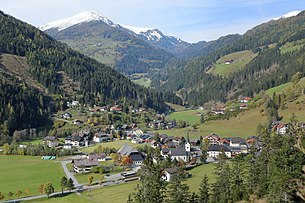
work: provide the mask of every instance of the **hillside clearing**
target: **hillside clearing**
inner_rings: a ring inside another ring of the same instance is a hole
[[[214,74],[214,75],[218,75],[225,76],[230,74],[231,73],[235,72],[244,68],[246,64],[248,64],[252,59],[256,57],[257,54],[255,54],[251,51],[250,50],[246,50],[246,51],[237,52],[229,54],[220,58],[208,72]]]

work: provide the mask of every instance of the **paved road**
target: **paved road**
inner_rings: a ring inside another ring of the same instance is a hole
[[[80,185],[81,186],[78,182],[73,173],[72,173],[68,170],[67,165],[69,163],[71,163],[71,159],[69,162],[69,160],[67,161],[61,161],[61,164],[67,177],[67,179],[71,178],[73,180],[74,184],[74,185],[77,189]]]

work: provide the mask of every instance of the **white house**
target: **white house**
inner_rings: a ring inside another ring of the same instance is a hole
[[[58,139],[53,136],[48,136],[43,139],[43,143],[49,147],[54,147],[58,146]]]
[[[220,143],[220,137],[218,135],[214,134],[211,134],[206,136],[202,139],[207,139],[209,142],[209,144],[213,145],[217,144],[218,146]]]
[[[232,157],[232,153],[230,148],[224,145],[209,145],[207,153],[209,157],[218,158],[220,154],[224,152],[226,156],[226,157],[230,158]]]
[[[68,150],[72,149],[72,144],[64,144],[63,147],[63,149],[67,149]]]
[[[285,135],[287,132],[288,127],[286,125],[282,124],[279,124],[275,126],[275,132],[280,135]]]
[[[91,172],[91,170],[94,166],[98,166],[98,162],[97,159],[88,159],[84,158],[86,159],[81,159],[73,160],[73,170],[77,173],[86,173]]]
[[[101,133],[96,133],[93,138],[93,141],[97,143],[106,142],[108,142],[110,138],[109,139],[110,135],[111,134]]]
[[[173,178],[175,175],[179,175],[179,171],[177,167],[170,167],[172,168],[167,168],[162,171],[161,175],[161,179],[165,181],[170,182]],[[184,178],[187,178],[188,174],[186,171],[182,171],[182,175],[186,177]]]

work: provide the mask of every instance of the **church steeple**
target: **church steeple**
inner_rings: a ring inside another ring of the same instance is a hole
[[[188,152],[192,151],[191,150],[190,139],[189,138],[189,134],[187,131],[187,137],[185,145],[185,150]]]

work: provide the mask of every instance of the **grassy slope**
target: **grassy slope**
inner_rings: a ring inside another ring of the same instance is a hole
[[[185,111],[180,111],[172,113],[167,117],[168,120],[172,120],[175,119],[177,121],[185,121],[189,124],[192,125],[197,123],[198,124],[200,123],[200,119],[201,117],[196,115],[198,112],[203,114],[204,113],[207,111],[197,110],[187,110]]]
[[[17,55],[5,54],[1,54],[0,63],[0,71],[2,71],[6,73],[11,74],[26,81],[29,85],[40,90],[41,92],[45,92],[46,90],[46,88],[35,80],[31,75],[29,72],[29,66],[25,57],[15,56]]]
[[[246,64],[250,62],[250,61],[257,55],[251,52],[253,51],[245,50],[247,51],[244,51],[232,53],[222,57],[218,60],[216,62],[213,67],[213,68],[210,69],[209,72],[215,75],[218,75],[225,76],[231,73],[235,72],[244,68]],[[228,60],[233,60],[236,62],[232,64],[226,64],[224,63]]]
[[[140,78],[142,79],[133,80],[131,81],[139,85],[143,86],[147,88],[150,87],[151,81],[149,78]]]
[[[300,40],[293,42],[289,42],[285,44],[285,45],[280,48],[281,53],[283,54],[289,52],[295,51],[300,49],[304,46],[305,42],[305,40],[303,39],[301,40]]]
[[[48,182],[52,182],[54,187],[56,191],[60,191],[60,180],[64,175],[64,173],[60,163],[56,163],[55,161],[49,161],[43,160],[39,157],[21,156],[15,156],[0,156],[0,161],[1,165],[0,170],[0,191],[7,197],[10,191],[14,193],[18,190],[24,191],[25,189],[29,189],[29,195],[37,195],[39,186]]]
[[[185,106],[183,106],[175,104],[169,103],[165,103],[177,112],[178,111],[182,111],[186,110]]]
[[[154,131],[160,134],[166,134],[174,136],[186,136],[187,132],[189,132],[190,138],[197,138],[207,135],[211,133],[215,133],[223,137],[248,137],[257,134],[257,127],[260,123],[264,125],[267,121],[266,117],[261,116],[258,110],[248,110],[250,111],[245,111],[241,113],[236,117],[231,118],[228,120],[223,120],[209,121],[203,124],[199,125],[199,129],[193,130],[189,128],[166,130]]]
[[[110,39],[106,39],[101,37],[96,36],[98,37],[93,37],[86,39],[87,38],[82,38],[77,41],[73,40],[65,40],[63,41],[76,50],[77,50],[99,61],[108,65],[112,66],[115,64],[115,60],[118,54],[115,50],[116,48],[119,44]]]
[[[269,89],[266,91],[267,95],[272,96],[274,92],[275,93],[278,94],[282,94],[286,89],[292,85],[292,83],[290,82],[288,83],[287,83],[277,86],[273,88]]]
[[[215,178],[214,174],[213,174],[215,166],[214,164],[205,164],[188,171],[192,176],[191,178],[187,179],[187,183],[190,188],[191,191],[197,192],[201,182],[205,174],[208,176],[209,180],[209,182],[214,182]]]

